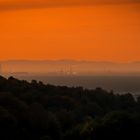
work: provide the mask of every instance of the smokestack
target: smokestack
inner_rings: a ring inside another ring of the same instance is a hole
[[[2,65],[0,63],[0,75],[2,75]]]

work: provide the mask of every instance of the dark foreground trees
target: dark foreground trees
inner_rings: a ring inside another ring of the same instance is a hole
[[[131,94],[121,95],[106,91],[100,88],[93,90],[88,90],[81,87],[72,87],[70,88],[63,86],[44,85],[42,82],[38,82],[34,80],[30,83],[26,81],[21,81],[12,77],[8,79],[0,77],[0,139],[3,140],[69,140],[75,139],[80,140],[96,140],[103,139],[114,140],[130,138],[133,139],[139,138],[140,128],[140,97],[138,97],[136,101]]]

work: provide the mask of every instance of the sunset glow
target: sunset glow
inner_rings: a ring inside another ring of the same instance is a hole
[[[119,62],[140,60],[140,4],[123,4],[115,5],[110,5],[74,6],[66,7],[68,6],[45,8],[32,8],[26,9],[10,10],[0,11],[0,60],[15,59],[28,59],[32,60],[59,59],[69,59],[84,60],[107,61],[119,61]]]

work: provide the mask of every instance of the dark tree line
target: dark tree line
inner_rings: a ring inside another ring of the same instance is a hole
[[[12,77],[8,78],[0,77],[0,139],[3,140],[69,140],[75,139],[80,140],[94,140],[105,139],[112,140],[125,139],[128,137],[132,139],[139,138],[140,128],[140,96],[136,99],[130,94],[121,95],[117,94],[113,94],[113,92],[108,92],[100,88],[97,88],[94,90],[83,89],[82,87],[71,87],[61,86],[45,85],[41,82],[38,82],[34,80],[30,83],[26,81],[21,81]]]

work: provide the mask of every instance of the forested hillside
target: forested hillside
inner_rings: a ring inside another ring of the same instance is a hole
[[[71,87],[61,86],[45,85],[41,82],[38,82],[34,80],[30,83],[26,81],[21,81],[12,77],[8,78],[0,77],[0,139],[3,140],[69,140],[94,140],[105,139],[116,140],[128,137],[132,139],[136,139],[140,130],[140,98],[134,99],[132,95],[130,94],[121,95],[112,93],[114,91],[107,92],[101,88],[97,88],[93,90],[84,89],[81,87]]]

